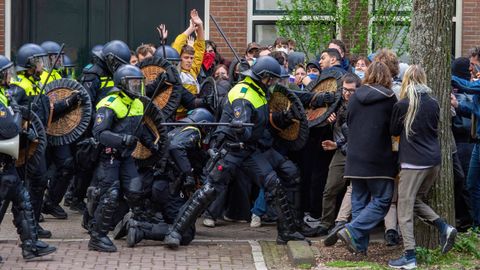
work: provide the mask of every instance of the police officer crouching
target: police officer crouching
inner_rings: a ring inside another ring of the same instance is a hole
[[[3,152],[8,152],[6,148],[0,147],[0,200],[4,203],[13,202],[12,212],[14,218],[13,222],[16,227],[21,240],[22,255],[24,259],[31,259],[35,257],[44,256],[56,251],[56,248],[38,240],[37,228],[29,193],[28,192],[19,178],[15,166],[15,157]],[[9,100],[6,95],[6,91],[9,87],[9,83],[15,74],[13,63],[4,56],[0,56],[0,145],[7,140],[12,140],[20,134],[22,122],[22,116],[14,100]]]
[[[244,170],[254,177],[254,181],[265,189],[267,200],[274,201],[279,216],[277,226],[278,230],[277,243],[283,244],[291,240],[305,240],[304,236],[298,232],[286,193],[279,178],[264,154],[257,146],[268,133],[270,114],[268,103],[269,88],[277,83],[281,77],[281,68],[278,62],[269,55],[258,58],[252,68],[242,74],[247,76],[230,90],[227,97],[220,121],[230,123],[230,126],[221,126],[215,131],[214,136],[215,143],[207,169],[207,175],[206,184],[200,189],[196,191],[182,209],[164,241],[169,248],[177,249],[181,242],[183,233],[194,223],[198,215],[215,199],[217,191],[231,179],[232,179],[237,168]],[[242,123],[253,123],[254,127],[246,127]]]
[[[116,247],[107,235],[113,225],[112,223],[117,210],[121,193],[120,187],[122,187],[122,192],[133,211],[143,204],[142,184],[134,160],[131,155],[136,146],[139,139],[150,149],[154,148],[152,137],[141,126],[137,132],[136,128],[144,112],[144,105],[138,97],[143,95],[144,87],[144,77],[139,68],[131,65],[122,65],[114,74],[115,86],[110,93],[97,104],[97,111],[93,129],[93,135],[100,143],[102,149],[96,171],[96,179],[95,190],[89,198],[89,211],[92,218],[90,232],[91,238],[88,245],[89,249],[104,252],[116,252]]]
[[[149,188],[151,192],[150,198],[152,211],[161,215],[155,214],[155,217],[162,216],[162,221],[154,218],[145,221],[130,219],[128,225],[127,245],[131,248],[143,239],[158,240],[163,240],[168,231],[168,224],[172,224],[181,208],[187,200],[191,192],[195,191],[196,179],[200,178],[207,159],[205,152],[202,148],[202,144],[207,136],[210,128],[203,126],[199,126],[187,125],[178,127],[170,131],[168,134],[169,143],[168,148],[168,162],[163,170],[162,165],[154,172],[149,168],[141,173],[145,183],[151,183]],[[212,123],[215,119],[212,113],[203,108],[198,108],[188,112],[187,117],[178,121],[181,123]],[[186,245],[190,243],[194,238],[195,234],[195,224],[191,224],[189,228],[183,233],[181,244]]]

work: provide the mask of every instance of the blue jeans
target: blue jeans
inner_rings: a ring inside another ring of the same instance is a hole
[[[394,185],[394,181],[390,179],[351,179],[352,187],[352,194],[351,198],[352,202],[352,220],[346,227],[355,241],[358,251],[366,251],[369,243],[369,233],[377,224],[383,220],[389,209],[393,193]]]
[[[474,147],[472,152],[468,174],[467,179],[467,188],[470,193],[471,203],[473,213],[473,217],[474,227],[480,227],[480,143],[476,143]]]
[[[256,214],[255,215],[260,217],[267,213],[267,204],[265,198],[264,190],[265,189],[261,188],[258,195],[256,200],[255,201],[252,209],[251,210],[252,214]]]

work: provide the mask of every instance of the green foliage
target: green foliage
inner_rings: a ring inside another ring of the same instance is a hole
[[[480,251],[477,250],[480,248],[480,240],[475,232],[470,231],[466,233],[458,234],[454,247],[448,254],[442,254],[439,248],[431,250],[421,247],[417,247],[416,250],[417,262],[426,266],[456,266],[469,267],[477,265],[480,258]]]
[[[410,20],[412,0],[374,0],[371,8],[369,8],[369,0],[296,0],[284,1],[278,0],[278,5],[286,14],[277,22],[279,35],[294,39],[297,43],[298,50],[306,52],[310,56],[319,54],[331,39],[337,37],[337,30],[340,30],[339,37],[344,40],[352,53],[370,52],[379,48],[387,47],[396,49],[399,56],[407,51],[407,37]],[[374,41],[370,47],[369,41]]]
[[[379,270],[388,269],[388,268],[377,263],[364,261],[344,261],[341,260],[337,261],[327,262],[325,265],[329,267],[346,268],[362,268],[366,269]]]

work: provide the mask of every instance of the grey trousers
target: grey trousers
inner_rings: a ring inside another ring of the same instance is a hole
[[[340,150],[337,150],[334,155],[330,163],[328,175],[326,183],[323,194],[322,211],[321,225],[329,228],[334,225],[335,217],[335,212],[337,199],[337,195],[344,189],[346,181],[343,177],[344,173],[346,160],[346,156],[342,154]]]
[[[407,250],[415,249],[414,226],[414,215],[416,215],[423,220],[432,222],[440,217],[422,200],[426,197],[434,182],[438,178],[440,166],[438,164],[437,166],[425,169],[416,170],[408,169],[402,169],[400,172],[400,178],[398,188],[398,199],[397,206],[399,226],[402,234],[404,249]]]

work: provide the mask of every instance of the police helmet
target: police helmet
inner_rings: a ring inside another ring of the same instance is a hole
[[[158,47],[154,54],[154,57],[159,57],[166,58],[166,60],[173,62],[180,62],[180,56],[178,52],[173,48],[171,46],[165,45],[165,51],[166,57],[165,57],[162,46]]]
[[[123,91],[128,95],[132,97],[144,96],[144,76],[141,70],[137,67],[129,64],[121,65],[114,74],[113,78],[115,86]]]
[[[125,42],[118,40],[114,40],[104,44],[101,55],[101,59],[106,63],[107,67],[113,75],[120,66],[124,64],[128,64],[130,59],[130,50],[128,46]]]
[[[65,52],[61,51],[61,47],[57,42],[51,41],[44,41],[40,46],[46,51],[49,56],[49,64],[51,67],[54,63],[57,54],[60,53],[60,54],[59,58],[55,67],[57,68],[61,68],[63,66],[64,62],[64,53]]]
[[[282,74],[282,69],[280,65],[276,59],[270,56],[262,56],[257,58],[255,62],[249,70],[242,72],[242,76],[243,75],[251,77],[256,80],[260,80],[269,77],[277,78],[279,79],[285,77]]]
[[[0,85],[3,86],[7,86],[11,80],[11,79],[16,77],[15,66],[14,68],[13,62],[12,62],[6,57],[2,55],[0,55]]]
[[[192,110],[187,113],[187,117],[183,118],[184,119],[180,120],[181,122],[198,123],[203,123],[207,122],[210,123],[215,121],[215,118],[211,112],[204,108],[197,108],[193,110]]]
[[[25,70],[32,68],[36,68],[40,65],[43,65],[44,68],[48,68],[48,54],[43,48],[36,44],[28,43],[21,46],[18,51],[16,57],[17,69],[18,71]]]
[[[75,73],[75,69],[76,65],[66,54],[64,57],[64,61],[62,73],[62,77],[67,78],[74,79],[76,78]]]

